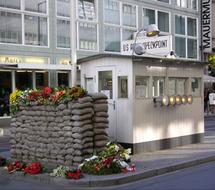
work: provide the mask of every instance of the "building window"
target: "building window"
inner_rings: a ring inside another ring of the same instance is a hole
[[[118,98],[128,98],[128,77],[126,76],[119,76],[118,79]]]
[[[70,48],[70,0],[58,0],[56,1],[57,7],[57,42],[57,47],[62,48]]]
[[[165,78],[163,77],[153,77],[152,90],[152,96],[155,97],[163,96],[164,95],[165,87]]]
[[[197,40],[193,39],[187,39],[188,53],[188,58],[196,59],[197,57]]]
[[[14,1],[8,0],[0,0],[0,7],[14,9],[21,9],[21,1],[19,0],[12,0]]]
[[[175,48],[177,56],[182,57],[184,57],[185,59],[186,55],[186,39],[181,37],[175,37]]]
[[[135,92],[136,98],[148,98],[149,96],[149,77],[141,76],[136,76],[135,83]]]
[[[137,18],[136,13],[136,6],[134,5],[123,4],[122,10],[122,14],[123,24],[124,26],[135,27],[136,27],[137,20],[135,19]]]
[[[120,25],[120,5],[118,1],[112,0],[105,0],[104,3],[104,10],[105,8],[104,15],[104,19],[105,23],[109,23],[113,24]]]
[[[120,28],[116,27],[109,26],[105,26],[104,30],[105,36],[104,34],[105,44],[105,51],[118,52],[120,52]]]
[[[131,40],[133,37],[133,33],[137,31],[137,7],[136,5],[126,4],[122,2],[115,0],[103,0],[104,2],[104,49],[105,51],[114,52],[120,52],[121,50],[121,40]]]
[[[176,34],[180,34],[185,35],[185,17],[181,16],[175,15],[175,32]]]
[[[176,5],[184,8],[188,8],[188,1],[186,0],[176,0]]]
[[[198,58],[197,53],[198,55],[198,51],[197,30],[197,19],[183,16],[177,15],[175,15],[175,50],[178,57],[196,59]]]
[[[66,48],[70,48],[70,21],[68,20],[61,19],[57,19],[57,47]]]
[[[90,50],[97,50],[97,26],[96,24],[92,24],[83,22],[79,22],[79,49]]]
[[[68,17],[69,19],[70,15],[70,0],[57,0],[57,16]]]
[[[155,24],[156,23],[155,14],[155,10],[149,9],[145,9],[144,7],[143,12],[143,24],[144,28],[148,28],[146,27],[151,24]]]
[[[168,89],[168,94],[171,95],[185,95],[186,93],[186,79],[182,78],[169,78]]]
[[[37,89],[41,89],[48,86],[48,72],[36,72],[36,87]]]
[[[45,0],[25,0],[25,10],[28,11],[42,13],[47,13],[47,1]]]
[[[159,30],[165,32],[169,32],[169,14],[165,12],[158,11],[158,26]]]
[[[63,87],[68,87],[69,85],[69,74],[66,72],[64,72],[60,73],[59,71],[58,76],[58,86]]]
[[[9,71],[0,71],[0,82],[1,80],[0,85],[0,117],[3,116],[8,116],[10,113],[9,102],[9,98],[10,94],[12,91],[12,87],[11,72]]]
[[[191,85],[192,95],[196,97],[201,96],[201,79],[199,78],[191,78]]]
[[[32,89],[32,72],[28,72],[22,71],[24,72],[20,71],[22,72],[16,72],[15,78],[16,80],[16,88],[20,90],[25,90],[29,88],[30,89]]]
[[[143,27],[146,28],[147,28],[148,25],[152,24],[156,24],[158,27],[160,31],[169,33],[170,32],[169,27],[169,13],[156,10],[143,8]]]
[[[191,9],[196,10],[197,10],[197,0],[190,0],[191,4]]]
[[[157,1],[165,3],[169,3],[169,0],[157,0]]]
[[[5,43],[21,44],[22,42],[22,25],[21,14],[12,13],[8,12],[0,11],[0,21],[1,25],[0,30],[0,42]]]
[[[188,36],[192,36],[196,37],[197,35],[197,26],[196,19],[191,18],[187,18],[187,32]]]
[[[48,44],[48,39],[47,18],[36,16],[25,15],[25,44],[28,45],[32,45],[47,46]]]
[[[126,40],[132,40],[133,39],[133,35],[135,31],[134,30],[124,29],[123,29],[122,33],[123,31],[122,35],[122,39],[123,41]]]
[[[90,20],[96,20],[96,1],[94,0],[78,0],[78,15],[79,19]]]

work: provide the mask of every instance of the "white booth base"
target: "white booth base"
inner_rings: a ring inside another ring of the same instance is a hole
[[[180,146],[184,146],[185,145],[199,143],[203,142],[204,137],[204,133],[198,133],[200,134],[195,134],[191,135],[183,136],[172,138],[158,140],[132,144],[130,143],[122,143],[118,142],[124,147],[127,148],[131,148],[132,152],[132,154],[137,154],[143,152],[150,152],[160,150],[168,149]]]

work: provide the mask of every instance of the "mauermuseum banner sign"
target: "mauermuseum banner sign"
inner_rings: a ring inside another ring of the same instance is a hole
[[[209,54],[212,50],[212,13],[211,15],[212,0],[202,0],[202,18],[202,44],[203,52],[208,52]]]
[[[168,55],[172,49],[172,36],[170,35],[166,36],[148,37],[139,38],[136,42],[136,43],[141,44],[145,53],[141,56],[151,56],[160,57],[164,57]],[[128,40],[126,41],[122,41],[121,48],[121,54],[126,55],[130,55],[134,54],[133,51],[134,40]]]

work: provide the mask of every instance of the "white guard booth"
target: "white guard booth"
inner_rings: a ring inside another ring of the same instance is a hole
[[[124,146],[132,148],[133,154],[141,152],[159,150],[192,143],[197,143],[203,141],[204,131],[203,96],[203,73],[204,63],[196,61],[187,61],[174,59],[162,58],[141,57],[111,54],[101,54],[81,59],[77,62],[81,65],[81,85],[90,92],[102,92],[108,96],[109,110],[109,127],[108,132],[111,139],[120,143]],[[161,105],[160,98],[166,95],[175,97],[177,95],[187,98],[189,94],[191,98],[190,103],[186,102],[172,102],[168,105]]]

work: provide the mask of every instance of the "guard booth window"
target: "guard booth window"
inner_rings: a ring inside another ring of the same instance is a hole
[[[192,95],[196,97],[200,96],[201,94],[201,79],[199,78],[191,78],[191,85]]]
[[[135,90],[136,98],[148,98],[149,96],[149,77],[141,76],[136,76],[135,83]]]
[[[168,91],[170,96],[171,95],[185,95],[187,90],[186,89],[186,81],[188,81],[184,78],[169,78]]]
[[[118,79],[118,98],[128,98],[128,77],[126,76],[119,76]]]
[[[164,95],[165,83],[165,78],[163,77],[153,77],[152,90],[152,96],[155,97],[163,96]]]

